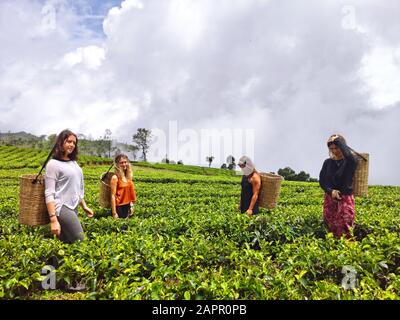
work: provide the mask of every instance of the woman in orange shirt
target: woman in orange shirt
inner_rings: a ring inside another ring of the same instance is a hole
[[[110,184],[111,188],[111,202],[112,216],[115,218],[126,218],[132,213],[132,209],[133,205],[136,201],[136,193],[134,188],[134,184],[132,178],[132,169],[128,158],[125,154],[121,154],[116,157],[114,161],[115,169],[115,175],[112,176]]]

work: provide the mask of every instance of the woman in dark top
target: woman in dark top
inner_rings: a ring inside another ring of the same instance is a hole
[[[241,184],[241,190],[240,209],[241,213],[246,212],[250,218],[254,214],[259,214],[259,202],[258,195],[260,190],[261,184],[261,178],[259,174],[256,170],[254,165],[250,158],[244,156],[239,159],[239,166],[243,173]]]
[[[332,135],[328,140],[327,145],[329,149],[330,158],[326,159],[321,170],[319,178],[321,187],[325,192],[324,207],[323,214],[324,220],[328,227],[329,231],[333,233],[335,237],[340,238],[345,233],[348,239],[350,236],[350,228],[354,227],[355,213],[355,206],[352,186],[354,173],[356,169],[357,162],[351,151],[347,145],[345,139],[339,135]]]

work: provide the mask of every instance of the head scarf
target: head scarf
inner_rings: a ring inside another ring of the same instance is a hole
[[[246,165],[242,168],[241,166],[241,169],[244,175],[248,176],[254,172],[255,171],[255,167],[254,164],[250,158],[246,156],[242,156],[239,160],[239,165]]]

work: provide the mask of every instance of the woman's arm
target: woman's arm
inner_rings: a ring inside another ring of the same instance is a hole
[[[56,167],[50,162],[46,165],[45,184],[45,199],[46,205],[50,220],[51,228],[51,233],[59,237],[61,232],[61,227],[59,223],[56,215],[55,194],[56,185],[57,173]]]
[[[247,211],[248,214],[251,215],[253,214],[253,209],[258,198],[259,193],[261,185],[261,180],[259,175],[255,173],[251,179],[252,188],[253,194],[249,207]]]
[[[326,179],[328,163],[329,159],[326,159],[324,163],[322,168],[320,172],[319,178],[319,182],[320,186],[327,194],[331,195],[332,191],[332,189],[328,184]]]
[[[84,182],[82,169],[80,169],[81,180],[80,191],[80,195],[79,195],[81,199],[80,205],[87,215],[89,217],[93,217],[94,214],[92,210],[87,206],[85,201],[84,198]],[[78,165],[77,163],[76,165]]]
[[[327,171],[328,163],[329,159],[324,162],[324,163],[319,176],[319,182],[320,186],[325,192],[326,193],[334,198],[334,199],[341,200],[340,192],[339,191],[332,188],[331,187],[328,183],[327,180]]]
[[[51,233],[59,237],[61,232],[61,227],[59,223],[56,215],[55,202],[48,202],[46,204],[50,219],[51,231]]]
[[[113,175],[110,182],[111,192],[111,205],[112,215],[114,218],[118,218],[118,215],[116,211],[116,192],[117,188],[118,178],[116,175]]]
[[[87,206],[84,199],[82,199],[80,203],[80,205],[82,208],[86,213],[88,217],[93,217],[94,214],[92,210],[88,207]]]
[[[333,143],[340,149],[342,153],[344,158],[351,163],[356,163],[356,159],[347,145],[341,138],[336,138]]]

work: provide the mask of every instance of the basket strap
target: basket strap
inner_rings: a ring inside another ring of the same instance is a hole
[[[109,172],[114,165],[114,163],[112,163],[112,164],[107,171],[106,174],[104,174],[103,178],[102,176],[102,180],[103,182],[106,176],[108,172],[109,174]]]
[[[52,149],[48,155],[48,156],[41,168],[39,172],[35,178],[32,182],[32,184],[38,183],[37,182],[38,178],[40,175],[42,171],[50,159],[50,158],[52,155],[57,145],[57,143],[55,143]]]
[[[350,147],[348,145],[348,148],[358,156],[363,159],[363,160],[367,162],[367,159],[363,156]]]
[[[112,163],[112,164],[107,171],[107,174],[109,172],[114,165],[114,163]]]

